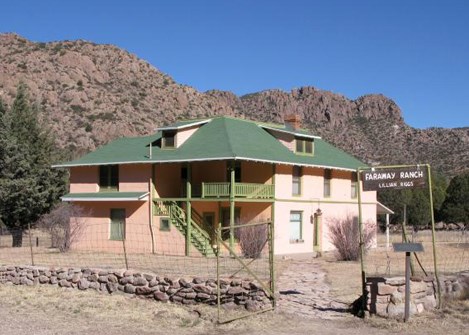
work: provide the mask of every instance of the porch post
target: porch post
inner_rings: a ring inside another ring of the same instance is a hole
[[[185,254],[186,256],[190,256],[191,241],[191,229],[192,231],[191,223],[192,219],[191,218],[191,163],[187,163],[187,170],[186,191],[186,222],[187,226],[185,246]]]
[[[390,235],[389,228],[389,213],[386,213],[386,248],[389,249],[389,241],[390,237],[389,233]]]
[[[269,244],[270,248],[269,252],[270,274],[270,278],[271,284],[270,288],[273,293],[275,292],[276,287],[275,284],[275,248],[274,250],[275,242],[275,177],[276,173],[275,164],[272,164],[272,183],[274,186],[274,200],[271,204],[271,222],[269,226],[270,232],[269,231],[270,242]],[[273,307],[276,308],[276,299],[274,294],[273,296]]]
[[[230,205],[230,235],[229,244],[231,249],[233,249],[234,245],[234,241],[235,209],[235,174],[234,161],[232,161],[230,165],[230,199],[229,197]]]

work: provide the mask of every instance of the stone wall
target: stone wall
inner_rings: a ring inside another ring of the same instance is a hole
[[[31,266],[0,266],[0,283],[8,285],[53,285],[58,287],[82,290],[89,289],[111,294],[120,292],[164,302],[173,302],[187,305],[200,303],[213,305],[217,304],[217,282],[213,279],[191,278],[163,278],[151,273],[146,273],[129,270],[114,270],[90,268],[54,268]],[[239,306],[251,311],[255,311],[270,303],[263,289],[252,281],[233,279],[233,280],[220,280],[221,303],[227,307],[234,307]]]
[[[376,277],[369,277],[366,284],[367,294],[367,306],[369,313],[384,317],[400,319],[404,317],[405,301],[405,277],[394,277],[390,278]],[[436,282],[433,276],[429,276],[423,277],[416,276],[411,277],[410,288],[410,315],[432,310],[437,307],[437,287]],[[449,276],[444,276],[440,278],[441,289],[443,298],[457,299],[462,298],[469,293],[469,270],[455,275]]]

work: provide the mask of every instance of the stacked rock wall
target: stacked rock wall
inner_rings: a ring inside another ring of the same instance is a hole
[[[367,306],[369,313],[384,317],[401,319],[404,316],[405,304],[405,277],[394,277],[390,278],[376,277],[369,277],[366,284],[367,294]],[[410,315],[432,310],[437,307],[437,285],[433,276],[420,277],[416,276],[411,278],[410,285]],[[469,293],[469,270],[452,276],[444,276],[440,278],[440,284],[443,298],[456,299],[462,298]]]
[[[383,317],[400,318],[404,316],[405,296],[405,277],[399,277],[387,278],[373,277],[367,279],[367,285],[368,299],[367,303],[369,312]],[[410,285],[410,314],[420,313],[426,310],[431,310],[435,308],[437,304],[436,302],[433,276],[424,278],[412,278]]]
[[[163,302],[173,302],[187,305],[201,303],[213,305],[217,304],[217,283],[215,279],[187,278],[163,278],[151,273],[146,273],[129,270],[115,270],[88,268],[51,268],[32,266],[0,266],[0,283],[8,285],[52,285],[65,288],[72,288],[80,290],[90,289],[109,294],[120,292],[157,300]],[[231,280],[220,280],[221,303],[230,306],[238,305],[250,310],[255,311],[270,303],[263,289],[252,281],[235,279]]]

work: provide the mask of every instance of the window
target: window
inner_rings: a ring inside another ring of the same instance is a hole
[[[326,169],[325,171],[324,169],[324,191],[323,193],[324,197],[330,197],[331,195],[331,186],[332,172],[330,169]]]
[[[163,217],[161,218],[160,219],[160,231],[169,231],[171,230],[170,219],[167,217]]]
[[[176,132],[174,131],[163,131],[162,140],[162,147],[165,148],[175,148],[175,144]]]
[[[111,209],[110,216],[111,223],[110,226],[110,240],[123,241],[125,238],[125,220],[126,218],[125,209]]]
[[[119,169],[118,165],[110,165],[106,166],[100,166],[99,175],[99,181],[100,191],[113,191],[118,190],[119,174]]]
[[[302,212],[300,211],[291,211],[290,214],[290,241],[293,242],[302,242]]]
[[[296,153],[304,154],[309,155],[313,155],[313,141],[310,139],[296,139]]]
[[[355,173],[352,174],[351,185],[351,198],[353,199],[357,198],[358,182],[357,178],[357,174]]]
[[[297,166],[293,166],[292,179],[292,195],[296,196],[301,195],[301,179],[302,171],[301,167]]]

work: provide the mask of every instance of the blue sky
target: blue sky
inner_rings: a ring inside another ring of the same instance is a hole
[[[393,99],[401,108],[406,122],[416,128],[439,127],[469,127],[469,1],[413,1],[385,0],[274,1],[253,0],[169,1],[87,1],[24,0],[20,1],[3,1],[0,7],[0,32],[15,32],[33,41],[47,41],[83,39],[99,43],[113,44],[130,51],[171,76],[178,82],[192,86],[201,91],[212,89],[229,90],[238,95],[269,89],[280,89],[288,91],[295,87],[312,86],[342,94],[351,99],[370,93],[381,93]]]

